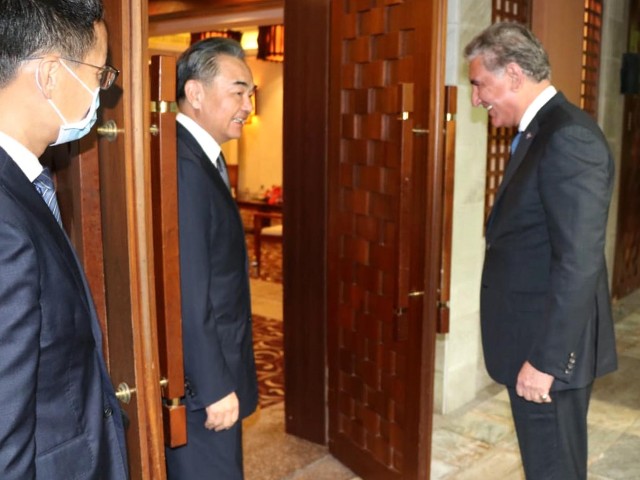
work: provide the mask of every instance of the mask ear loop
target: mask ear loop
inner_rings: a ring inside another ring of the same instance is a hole
[[[73,70],[69,68],[65,62],[64,63],[62,59],[59,59],[59,61],[65,68],[78,82],[82,84],[83,87],[87,90],[89,94],[93,96],[94,92],[77,76]]]

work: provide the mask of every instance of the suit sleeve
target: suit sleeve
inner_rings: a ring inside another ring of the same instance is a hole
[[[609,202],[611,194],[612,166],[607,146],[595,132],[578,125],[571,125],[558,130],[551,138],[539,167],[539,190],[546,215],[551,254],[549,294],[541,334],[530,355],[529,361],[536,368],[552,375],[561,381],[568,382],[571,371],[566,369],[569,359],[577,353],[580,340],[586,334],[585,329],[593,325],[596,314],[596,293],[598,282],[606,272],[604,249]]]
[[[0,226],[0,376],[2,383],[0,390],[0,478],[5,480],[35,478],[35,435],[37,370],[39,361],[41,318],[39,304],[39,269],[34,248],[26,235],[14,226],[3,222]]]
[[[223,355],[216,318],[211,298],[211,249],[216,247],[212,240],[214,235],[216,222],[215,213],[211,205],[210,186],[204,172],[194,163],[184,161],[180,163],[179,176],[179,211],[182,314],[185,375],[190,386],[186,394],[190,396],[190,405],[193,410],[204,408],[236,390],[234,382]]]

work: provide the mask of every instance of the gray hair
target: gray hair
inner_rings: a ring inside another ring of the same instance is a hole
[[[222,37],[214,37],[202,40],[190,46],[179,58],[177,62],[177,87],[176,97],[178,102],[185,99],[185,85],[187,81],[192,79],[202,81],[206,83],[211,81],[219,72],[218,57],[222,55],[234,57],[244,61],[245,57],[245,52],[239,43],[233,39]]]
[[[477,57],[481,56],[485,68],[489,71],[495,73],[503,71],[507,64],[513,62],[519,65],[527,76],[537,81],[549,80],[551,76],[551,70],[547,53],[540,42],[529,29],[519,23],[511,22],[500,22],[492,25],[482,32],[467,44],[464,51],[465,58],[470,61]]]
[[[96,41],[95,24],[103,21],[103,7],[102,0],[0,0],[0,88],[5,87],[15,76],[22,61],[38,56],[52,53],[74,60],[82,61],[94,46]]]

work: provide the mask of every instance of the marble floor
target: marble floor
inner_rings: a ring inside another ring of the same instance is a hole
[[[589,480],[629,480],[640,479],[640,290],[614,305],[619,359],[619,370],[595,382],[588,421],[590,438]],[[474,402],[448,415],[434,415],[431,480],[482,480],[487,479],[524,480],[506,392],[499,385],[492,385],[483,391]],[[261,410],[245,421],[245,458],[246,480],[355,480],[359,478],[330,455],[326,448],[291,436],[284,433],[284,413],[282,403]],[[258,314],[282,319],[281,284],[252,280],[253,310]]]

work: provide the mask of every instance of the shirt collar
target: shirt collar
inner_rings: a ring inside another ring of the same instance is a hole
[[[178,113],[176,117],[176,121],[183,125],[194,137],[210,160],[215,165],[221,151],[221,148],[209,133],[191,118],[182,113]]]
[[[4,133],[0,131],[0,147],[4,149],[25,175],[31,183],[40,175],[40,173],[44,170],[38,159],[34,154],[18,141]]]
[[[538,112],[552,97],[556,95],[557,91],[554,86],[550,85],[543,90],[526,109],[524,114],[520,122],[518,129],[521,132],[525,130]]]

